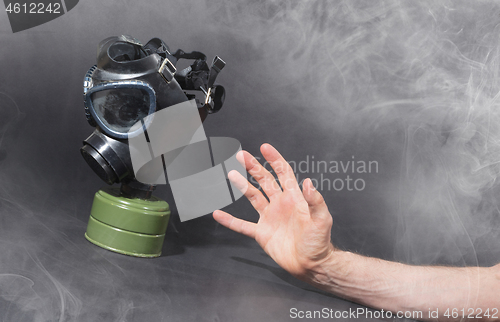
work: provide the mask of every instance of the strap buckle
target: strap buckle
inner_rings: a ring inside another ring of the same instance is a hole
[[[165,58],[162,63],[158,71],[164,80],[168,83],[173,79],[176,72],[177,71],[175,65],[167,58]]]

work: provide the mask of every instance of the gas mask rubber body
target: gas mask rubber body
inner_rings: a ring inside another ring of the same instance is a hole
[[[161,110],[180,103],[195,99],[201,120],[221,109],[225,96],[225,89],[220,85],[215,85],[215,79],[226,63],[216,56],[209,68],[204,54],[196,51],[187,53],[179,49],[175,53],[171,53],[167,45],[160,39],[154,38],[144,45],[130,36],[105,38],[98,46],[97,64],[90,68],[84,79],[84,101],[86,118],[91,126],[95,127],[94,131],[83,143],[81,154],[93,171],[107,184],[120,183],[120,189],[110,187],[101,189],[95,196],[87,229],[86,238],[93,243],[106,249],[133,256],[148,257],[160,256],[164,237],[170,213],[168,204],[152,195],[156,185],[139,182],[135,177],[130,155],[128,140],[134,131],[142,132],[144,128],[133,129],[134,124]],[[194,60],[191,65],[178,72],[175,66],[180,59]],[[195,90],[201,95],[202,99],[197,99]]]

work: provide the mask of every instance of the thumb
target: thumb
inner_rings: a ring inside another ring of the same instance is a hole
[[[317,191],[312,182],[308,177],[303,183],[303,194],[305,199],[308,204],[310,213],[312,218],[319,217],[323,217],[327,216],[331,218],[331,214],[330,214],[327,206],[320,192]]]

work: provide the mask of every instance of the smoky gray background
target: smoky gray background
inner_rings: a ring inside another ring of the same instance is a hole
[[[108,252],[85,241],[84,234],[94,194],[103,184],[80,157],[81,142],[93,131],[84,118],[82,94],[83,74],[95,63],[97,43],[107,37],[128,33],[145,43],[152,37],[162,38],[172,49],[199,50],[211,58],[218,55],[228,63],[217,80],[226,87],[227,98],[222,110],[204,121],[207,136],[236,137],[250,153],[260,157],[259,146],[266,141],[274,145],[287,160],[298,162],[306,159],[379,161],[379,173],[352,175],[366,180],[364,191],[321,191],[335,219],[331,237],[337,247],[372,256],[415,264],[492,265],[500,261],[498,193],[500,150],[500,29],[500,5],[495,1],[301,1],[257,0],[116,1],[80,1],[71,12],[38,27],[13,34],[5,12],[0,12],[0,315],[3,321],[288,321],[291,306],[303,310],[357,308],[355,304],[324,294],[292,278],[272,261],[254,241],[223,228],[207,216],[180,224],[168,186],[158,188],[157,195],[171,204],[173,212],[162,256],[157,259],[138,259]],[[255,221],[259,218],[246,200],[242,199],[224,209],[241,218]],[[319,173],[300,173],[300,179],[321,177]]]

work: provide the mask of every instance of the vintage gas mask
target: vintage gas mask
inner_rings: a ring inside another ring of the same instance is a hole
[[[164,182],[146,179],[142,174],[159,173],[155,170],[167,170],[167,165],[173,167],[179,155],[184,155],[193,150],[197,153],[200,143],[188,145],[193,139],[199,137],[201,132],[188,132],[189,124],[195,124],[194,128],[203,130],[201,124],[208,114],[217,112],[223,105],[225,94],[224,87],[215,84],[215,79],[226,63],[216,56],[211,66],[207,64],[205,55],[199,52],[186,53],[179,49],[173,54],[162,40],[155,38],[144,45],[130,36],[105,38],[98,46],[97,64],[89,69],[84,80],[84,98],[86,118],[95,130],[83,143],[81,150],[82,156],[95,173],[108,184],[121,183],[120,188],[110,187],[101,188],[95,195],[85,236],[93,244],[112,251],[138,257],[155,257],[160,256],[170,215],[170,208],[168,203],[152,195],[156,184],[166,183],[167,171]],[[182,147],[171,152],[163,151],[160,157],[148,161],[148,166],[138,165],[137,156],[143,156],[142,148],[148,147],[152,153],[153,142],[165,145],[169,138],[181,141]],[[177,72],[176,65],[180,59],[192,60],[193,64]],[[154,135],[158,129],[170,131],[165,140]],[[182,176],[182,170],[169,177],[171,186],[176,184],[176,176]],[[190,122],[183,122],[177,111],[188,113]],[[149,165],[156,164],[161,160],[165,169],[160,169]],[[196,153],[189,159],[198,161]],[[227,190],[227,183],[221,183]],[[169,114],[167,118],[160,117]]]
[[[81,149],[82,156],[95,173],[108,184],[121,183],[121,193],[125,196],[149,200],[155,185],[141,183],[135,178],[130,158],[128,138],[134,135],[134,131],[130,131],[132,126],[149,115],[173,105],[195,98],[202,122],[208,114],[214,113],[221,109],[226,94],[223,87],[215,84],[216,77],[226,63],[216,56],[209,68],[205,55],[200,52],[186,53],[179,49],[173,54],[162,40],[155,38],[144,45],[130,36],[106,38],[98,45],[97,64],[89,69],[84,80],[84,95],[85,111],[88,123],[97,129],[84,141],[84,145]],[[191,65],[178,72],[175,66],[180,59],[194,60]],[[143,128],[138,128],[137,132],[143,132]],[[201,95],[197,95],[195,91],[199,91]]]

